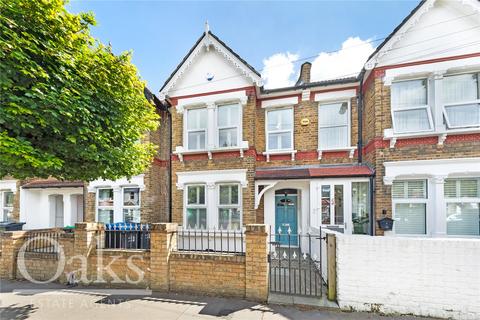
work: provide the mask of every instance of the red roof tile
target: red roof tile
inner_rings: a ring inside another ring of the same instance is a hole
[[[371,168],[365,165],[350,165],[348,166],[325,166],[310,168],[294,168],[296,167],[289,168],[267,169],[256,169],[255,179],[297,179],[310,178],[333,177],[348,177],[371,176],[375,173]]]
[[[83,187],[84,185],[83,181],[68,181],[48,180],[37,180],[39,181],[34,181],[27,183],[21,187],[25,189],[38,188],[68,188]]]

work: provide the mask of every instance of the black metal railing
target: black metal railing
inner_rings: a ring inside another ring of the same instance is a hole
[[[104,240],[104,244],[103,248],[108,249],[121,249],[144,250],[150,250],[150,228],[148,224],[130,223],[115,223],[113,224],[105,224]]]
[[[294,295],[313,296],[321,296],[323,283],[322,276],[322,266],[321,262],[322,252],[322,243],[321,230],[302,233],[299,231],[291,230],[289,226],[287,228],[276,230],[270,229],[269,254],[269,287],[271,292]]]
[[[48,253],[58,253],[59,249],[59,241],[61,233],[54,231],[31,231],[26,234],[25,241],[25,252]]]
[[[245,255],[245,237],[243,229],[235,230],[207,229],[185,229],[181,226],[177,231],[177,245],[178,251],[188,251],[217,254],[234,254]]]

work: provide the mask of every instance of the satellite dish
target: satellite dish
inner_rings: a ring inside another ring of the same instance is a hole
[[[213,74],[209,73],[207,73],[206,77],[207,81],[209,81],[213,80],[214,76]]]

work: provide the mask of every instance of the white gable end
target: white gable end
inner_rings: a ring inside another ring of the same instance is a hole
[[[169,96],[179,96],[224,90],[248,86],[252,85],[253,81],[242,74],[240,70],[236,68],[220,54],[215,50],[208,51],[204,48],[185,74],[169,91]],[[206,78],[213,77],[210,81]]]
[[[163,88],[160,93],[161,98],[167,96],[174,97],[204,93],[240,88],[255,85],[261,85],[261,78],[247,65],[220,42],[209,34],[205,34],[201,40]]]
[[[367,69],[378,67],[439,58],[448,57],[480,52],[480,3],[475,0],[428,0],[393,36],[366,65]]]

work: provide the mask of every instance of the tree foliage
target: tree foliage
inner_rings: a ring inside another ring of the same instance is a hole
[[[91,13],[73,14],[66,11],[62,0],[0,0],[0,177],[8,175],[18,178],[52,176],[62,179],[90,181],[99,178],[112,179],[141,173],[150,164],[156,148],[150,143],[141,143],[146,132],[157,129],[158,117],[153,106],[143,95],[144,83],[139,79],[136,67],[131,62],[129,52],[114,56],[110,47],[97,42],[89,33],[89,27],[96,23]]]

